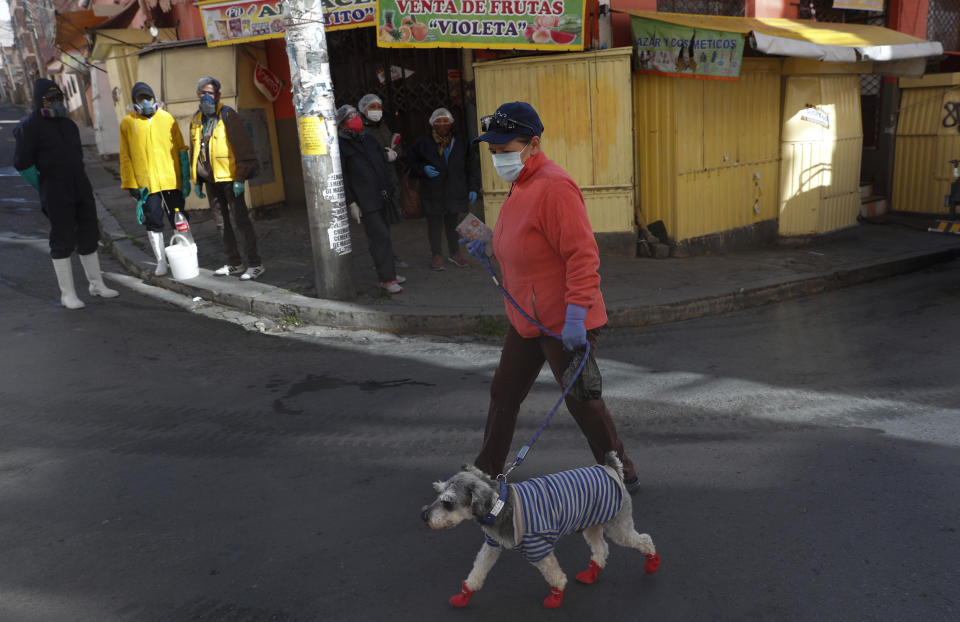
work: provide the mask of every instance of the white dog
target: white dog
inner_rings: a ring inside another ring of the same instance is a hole
[[[591,550],[589,569],[577,574],[577,581],[591,585],[606,564],[609,550],[604,533],[617,545],[639,549],[647,559],[645,571],[652,574],[659,568],[660,562],[650,535],[637,533],[633,525],[631,500],[624,487],[622,465],[614,453],[610,451],[605,464],[553,474],[506,486],[471,465],[463,465],[462,470],[444,482],[434,483],[438,498],[422,510],[422,518],[431,529],[449,529],[468,519],[478,520],[485,534],[485,541],[459,594],[452,596],[449,603],[457,607],[466,606],[473,594],[480,589],[503,548],[515,548],[540,571],[551,587],[551,595],[542,602],[546,608],[555,608],[561,605],[567,580],[553,552],[554,545],[561,536],[581,530]]]

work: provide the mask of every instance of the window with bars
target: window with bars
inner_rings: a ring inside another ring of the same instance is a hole
[[[929,0],[927,26],[927,39],[941,42],[945,50],[952,51],[960,51],[960,8],[956,0]]]
[[[657,0],[657,11],[665,12],[743,17],[745,13],[745,0]]]

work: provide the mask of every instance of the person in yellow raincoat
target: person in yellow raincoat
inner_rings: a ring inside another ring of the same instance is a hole
[[[138,202],[138,221],[146,227],[150,246],[157,261],[155,275],[164,275],[168,271],[164,251],[164,214],[174,228],[174,209],[184,210],[185,198],[191,190],[187,148],[175,118],[160,107],[150,86],[139,81],[132,88],[132,110],[120,123],[120,146],[121,184]]]

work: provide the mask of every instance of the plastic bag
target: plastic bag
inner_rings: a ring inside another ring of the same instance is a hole
[[[580,374],[571,388],[568,394],[581,402],[600,399],[602,395],[602,377],[591,348],[590,354]],[[567,353],[570,360],[569,364],[562,377],[562,382],[564,387],[569,385],[583,359],[587,349],[583,347]]]

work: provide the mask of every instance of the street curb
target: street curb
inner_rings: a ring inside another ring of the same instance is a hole
[[[246,312],[267,316],[275,320],[294,317],[305,323],[340,329],[363,329],[397,333],[456,335],[461,334],[487,334],[507,326],[505,313],[444,314],[433,311],[396,313],[380,311],[348,302],[309,298],[268,284],[215,277],[210,270],[200,269],[200,276],[185,282],[156,276],[146,267],[153,258],[134,243],[94,190],[104,244],[127,271],[148,283],[191,297],[197,297]],[[960,248],[934,252],[915,254],[880,263],[839,270],[823,275],[719,295],[669,303],[624,309],[607,309],[609,328],[629,328],[681,321],[746,309],[830,291],[883,278],[915,271],[960,257]]]
[[[608,310],[608,327],[615,328],[636,327],[687,320],[741,310],[808,296],[898,275],[917,271],[936,264],[952,260],[960,255],[960,248],[909,256],[882,263],[835,271],[829,274],[715,296],[659,305],[630,309]]]

